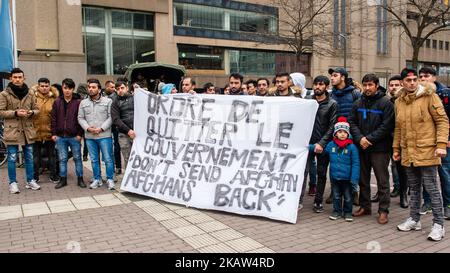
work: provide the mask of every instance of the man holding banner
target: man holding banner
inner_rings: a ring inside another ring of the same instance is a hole
[[[123,157],[125,161],[125,169],[128,164],[128,161],[130,154],[133,142],[133,140],[136,136],[133,130],[134,112],[134,96],[129,91],[127,84],[124,82],[119,81],[115,84],[117,95],[117,99],[113,101],[111,109],[111,115],[113,120],[113,124],[118,127],[119,133],[119,143]]]
[[[308,152],[308,146],[318,105],[315,100],[301,100],[280,97],[230,96],[218,96],[214,97],[203,95],[175,94],[171,96],[160,96],[138,89],[134,95],[135,111],[140,114],[134,118],[134,130],[136,135],[127,168],[121,186],[123,190],[193,207],[226,211],[247,215],[256,215],[293,223],[297,221],[298,206]]]

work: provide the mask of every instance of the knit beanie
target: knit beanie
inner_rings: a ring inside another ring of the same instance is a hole
[[[337,135],[336,134],[339,130],[343,130],[348,133],[349,137],[350,135],[350,126],[345,117],[339,117],[337,122],[334,127],[334,131],[333,135]]]

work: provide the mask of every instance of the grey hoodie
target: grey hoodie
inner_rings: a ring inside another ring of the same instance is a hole
[[[111,127],[112,123],[111,110],[112,100],[106,97],[101,96],[99,100],[95,101],[91,100],[89,97],[85,99],[80,103],[78,115],[78,122],[85,132],[86,139],[99,139],[111,137]],[[87,131],[88,127],[100,128],[104,131],[97,135],[95,135]]]

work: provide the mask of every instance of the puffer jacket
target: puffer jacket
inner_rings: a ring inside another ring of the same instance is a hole
[[[117,96],[116,100],[113,101],[111,108],[111,115],[113,120],[113,124],[118,128],[120,132],[124,134],[128,134],[129,130],[133,130],[134,116],[134,96],[128,93],[127,95],[123,96]]]
[[[4,134],[3,139],[6,145],[20,145],[33,144],[36,139],[36,130],[33,121],[33,116],[39,114],[39,109],[36,102],[35,94],[29,90],[27,95],[20,101],[9,86],[4,91],[0,93],[0,117],[4,119]],[[16,116],[16,109],[32,110],[33,114],[32,116],[23,118]]]
[[[364,136],[366,139],[373,144],[364,151],[371,152],[391,152],[392,148],[392,135],[395,125],[394,106],[388,97],[385,96],[384,93],[379,90],[375,95],[370,97],[363,95],[360,100],[354,103],[349,120],[351,133],[355,143],[359,146],[360,141]]]
[[[358,148],[353,144],[349,144],[343,149],[339,148],[337,144],[333,141],[330,141],[324,150],[324,153],[328,154],[330,159],[330,175],[331,179],[338,180],[347,180],[356,186],[359,182],[360,174],[360,162]],[[309,145],[309,152],[314,152],[314,145],[313,144]]]
[[[314,144],[319,143],[324,149],[328,143],[332,140],[334,129],[334,125],[337,119],[337,102],[332,99],[327,94],[327,98],[319,103],[319,107],[316,116],[312,134],[310,141],[310,144]],[[308,97],[308,99],[315,99],[314,95]]]
[[[433,84],[419,85],[417,92],[407,94],[405,89],[401,89],[399,97],[395,103],[395,108],[396,120],[393,147],[394,151],[401,154],[401,165],[408,167],[412,165],[416,167],[441,165],[441,159],[435,156],[435,152],[437,148],[446,149],[449,135],[448,125],[449,121],[440,98],[435,92]]]
[[[336,101],[338,105],[338,109],[337,116],[340,117],[342,116],[348,118],[348,115],[349,117],[354,102],[358,100],[361,96],[360,92],[356,89],[355,88],[354,86],[349,85],[347,86],[341,90],[333,88],[331,95],[331,98],[335,100]]]
[[[53,105],[55,101],[59,96],[59,93],[57,89],[53,87],[50,88],[50,91],[46,97],[38,91],[38,85],[34,85],[36,86],[31,87],[31,91],[35,94],[37,100],[37,104],[40,110],[39,114],[34,116],[34,125],[36,129],[36,141],[47,141],[51,140],[52,135],[51,128],[51,114]]]

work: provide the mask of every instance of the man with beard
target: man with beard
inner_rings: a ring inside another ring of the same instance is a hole
[[[91,189],[95,189],[102,185],[101,178],[99,155],[100,151],[101,151],[103,159],[106,165],[106,172],[108,188],[110,190],[114,190],[115,186],[113,178],[114,174],[114,168],[113,153],[111,128],[112,124],[111,110],[112,100],[101,95],[100,93],[101,85],[98,79],[90,79],[88,82],[89,97],[85,99],[80,103],[78,117],[78,121],[80,125],[84,130],[89,153],[91,160],[94,178],[90,186]]]
[[[389,173],[388,169],[392,147],[392,135],[395,120],[393,103],[384,94],[381,90],[378,77],[373,74],[368,74],[363,77],[362,82],[364,89],[363,96],[354,104],[349,117],[351,132],[354,142],[359,146],[361,171],[360,180],[360,208],[352,215],[358,217],[371,214],[370,185],[372,167],[377,181],[379,201],[378,218],[378,224],[384,224],[388,223],[388,217],[390,201]]]
[[[10,82],[5,91],[0,93],[0,117],[4,119],[4,135],[3,139],[7,147],[8,159],[9,190],[11,194],[16,194],[20,193],[16,177],[16,161],[18,157],[18,153],[19,145],[21,145],[25,157],[26,181],[26,189],[39,190],[40,186],[36,182],[34,178],[33,145],[36,138],[36,130],[33,124],[33,117],[39,114],[39,111],[34,92],[31,91],[25,83],[25,79],[24,72],[18,68],[14,68],[10,74]]]
[[[407,183],[406,172],[404,168],[400,162],[396,162],[391,157],[391,171],[393,179],[394,188],[390,195],[391,198],[396,198],[394,197],[400,196],[400,208],[408,208],[409,204],[408,202],[407,187]],[[395,104],[395,100],[398,98],[399,92],[401,88],[401,82],[402,80],[400,75],[395,75],[389,79],[388,84],[388,91],[386,96],[389,97],[392,103]],[[379,200],[378,193],[372,197],[372,202],[378,202]],[[392,131],[392,138],[394,133]]]
[[[243,90],[242,92],[243,77],[241,74],[237,73],[232,73],[229,77],[229,78],[230,95],[244,95]]]
[[[275,96],[294,96],[295,92],[291,89],[292,82],[289,74],[284,72],[285,73],[280,73],[275,76],[275,83],[276,89]]]
[[[330,98],[327,88],[329,86],[330,82],[328,78],[322,75],[316,77],[313,82],[314,95],[306,98],[311,99],[315,99],[319,105],[310,142],[310,144],[315,145],[314,152],[309,154],[305,173],[301,200],[303,199],[307,176],[307,171],[312,161],[317,157],[317,173],[318,177],[317,190],[314,201],[314,206],[313,210],[317,213],[320,213],[324,211],[322,203],[323,203],[323,198],[327,177],[327,170],[329,162],[329,158],[323,152],[328,143],[332,140],[335,125],[337,118],[337,102]]]

